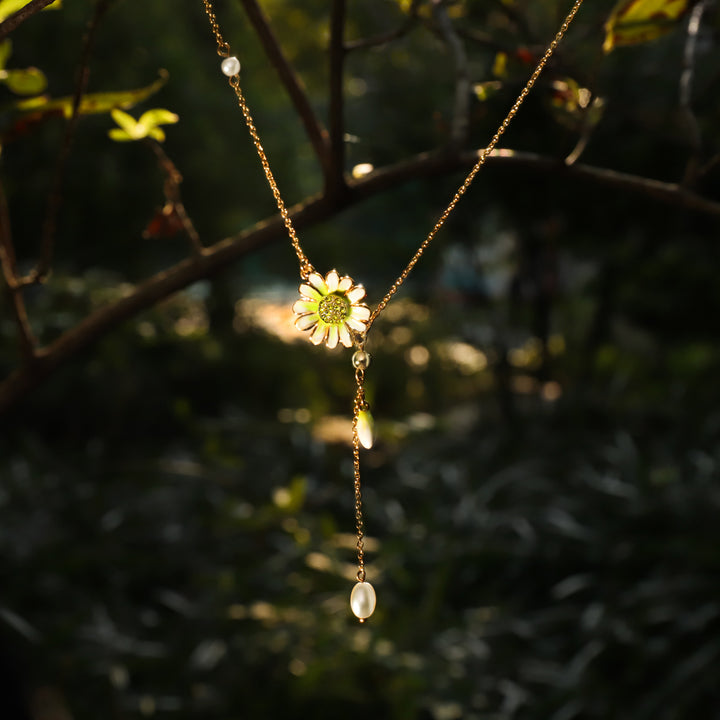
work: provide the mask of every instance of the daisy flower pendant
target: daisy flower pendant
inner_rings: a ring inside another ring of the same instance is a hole
[[[310,333],[309,338],[314,345],[325,343],[328,348],[335,348],[339,343],[348,348],[353,345],[353,332],[361,335],[365,332],[371,313],[367,305],[362,301],[366,293],[363,285],[356,285],[349,276],[341,276],[333,268],[324,278],[317,272],[310,274],[306,282],[300,285],[299,290],[301,297],[293,306],[293,310],[296,315],[295,325],[299,330]]]

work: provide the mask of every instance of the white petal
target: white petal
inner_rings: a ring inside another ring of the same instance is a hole
[[[327,287],[328,293],[332,293],[337,290],[340,278],[336,270],[332,269],[326,276],[325,280]]]
[[[307,284],[301,284],[299,288],[300,294],[309,299],[319,301],[323,296],[314,288]]]
[[[349,330],[346,324],[344,323],[338,328],[339,332],[339,339],[342,344],[347,348],[352,347],[353,343]]]
[[[315,329],[310,336],[310,339],[313,344],[318,345],[324,342],[327,331],[327,325],[318,325]]]
[[[356,306],[351,306],[350,311],[350,316],[358,320],[365,321],[369,320],[371,314],[370,310],[367,306],[363,305],[358,305]]]
[[[311,274],[308,278],[309,284],[316,288],[319,293],[323,296],[328,294],[328,289],[325,281],[320,274],[315,272]]]
[[[346,296],[351,303],[354,303],[359,301],[365,297],[366,293],[365,289],[362,285],[358,285],[345,294]]]
[[[311,313],[298,317],[295,321],[295,327],[299,330],[303,331],[310,330],[317,322],[319,320],[319,316],[315,313]]]
[[[349,276],[345,276],[340,279],[337,290],[344,293],[348,291],[353,285],[353,281]]]
[[[328,328],[328,334],[326,342],[327,347],[332,349],[336,347],[338,343],[339,336],[338,331],[338,326],[333,325]]]
[[[357,331],[361,333],[365,332],[366,328],[365,323],[356,319],[352,317],[348,317],[345,322],[352,329]]]
[[[299,314],[312,313],[317,312],[318,306],[318,302],[313,300],[309,301],[305,299],[302,299],[295,302],[292,309],[295,313]]]

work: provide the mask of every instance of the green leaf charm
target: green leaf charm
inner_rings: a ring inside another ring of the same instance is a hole
[[[357,420],[357,433],[359,441],[363,448],[368,449],[372,449],[374,442],[374,420],[369,410],[363,410],[358,413]]]

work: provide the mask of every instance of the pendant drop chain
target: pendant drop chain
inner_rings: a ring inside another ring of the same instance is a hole
[[[368,449],[373,445],[373,421],[365,395],[365,372],[370,362],[370,356],[364,349],[370,328],[408,277],[494,150],[546,66],[579,10],[584,0],[576,0],[555,36],[538,62],[533,72],[488,145],[479,152],[477,161],[413,256],[373,311],[364,303],[365,289],[350,278],[332,270],[323,276],[315,270],[302,248],[291,218],[271,169],[269,161],[240,86],[240,60],[231,54],[230,45],[224,40],[210,0],[202,0],[217,46],[217,53],[222,59],[221,68],[235,94],[269,186],[298,260],[301,279],[300,298],[292,308],[296,315],[295,325],[301,331],[308,332],[312,344],[326,344],[330,349],[339,345],[357,348],[351,359],[355,372],[356,390],[353,403],[352,431],[353,477],[356,532],[357,582],[351,593],[350,608],[362,624],[374,612],[376,601],[374,587],[366,581],[364,546],[365,530],[362,505],[360,447]]]

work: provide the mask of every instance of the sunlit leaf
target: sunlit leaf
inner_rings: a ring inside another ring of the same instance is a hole
[[[0,22],[24,7],[29,4],[30,0],[0,0]],[[62,0],[57,0],[43,9],[60,9],[62,5]]]
[[[124,130],[120,128],[114,128],[110,130],[109,129],[108,134],[111,139],[117,142],[133,141],[137,139],[130,134]]]
[[[12,43],[10,39],[5,39],[0,45],[0,69],[4,69],[10,56],[12,52]]]
[[[111,116],[123,131],[130,137],[134,137],[136,132],[137,122],[131,115],[117,108],[111,110]]]
[[[158,108],[146,111],[140,118],[138,122],[150,126],[157,126],[163,124],[173,124],[179,122],[179,116],[166,109]]]
[[[672,30],[685,13],[689,5],[689,0],[622,0],[614,9],[605,25],[606,35],[603,49],[607,53],[619,46],[638,44],[651,41],[662,36]]]
[[[14,93],[20,95],[29,95],[34,96],[43,92],[47,86],[47,80],[45,74],[37,68],[31,67],[26,69],[4,70],[0,70],[0,82],[5,83],[8,88]]]
[[[165,139],[165,133],[158,125],[176,123],[179,119],[177,115],[165,109],[158,108],[146,111],[137,122],[131,115],[119,109],[113,109],[110,114],[120,127],[109,131],[110,138],[117,141],[139,140],[150,137],[162,143]]]
[[[152,138],[159,142],[164,142],[165,138],[165,132],[161,128],[157,127],[154,127],[147,129],[147,136]]]
[[[508,57],[506,53],[502,52],[498,52],[495,57],[493,64],[492,73],[495,77],[499,77],[501,78],[507,76],[507,71]]]
[[[485,82],[477,83],[473,86],[473,90],[477,98],[480,102],[485,102],[503,87],[501,81],[487,81]]]
[[[136,90],[88,94],[82,98],[79,109],[80,114],[98,114],[107,113],[116,108],[128,109],[156,93],[167,82],[167,73],[163,71],[158,79],[150,85]],[[55,99],[45,96],[15,103],[11,108],[23,112],[28,112],[48,114],[56,114],[60,111],[68,119],[72,113],[73,98],[71,96]]]

